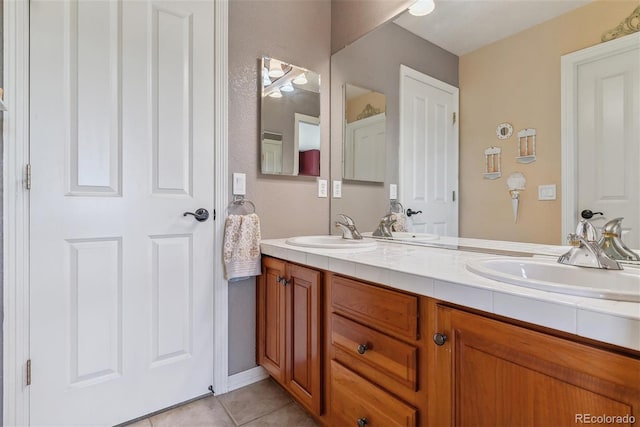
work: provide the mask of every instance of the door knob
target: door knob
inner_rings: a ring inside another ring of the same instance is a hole
[[[411,217],[413,215],[422,213],[422,210],[414,211],[410,208],[409,207],[406,211],[406,215],[409,217]]]
[[[209,217],[209,213],[206,209],[202,208],[200,208],[195,211],[195,213],[191,212],[185,212],[184,211],[183,216],[192,215],[198,222],[202,222],[206,221]]]
[[[593,212],[590,210],[586,209],[581,212],[581,217],[585,219],[590,219],[595,215],[603,215],[603,212]]]

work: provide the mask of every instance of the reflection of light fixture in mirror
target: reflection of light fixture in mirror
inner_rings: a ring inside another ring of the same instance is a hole
[[[306,73],[302,73],[293,80],[293,84],[294,83],[298,85],[303,85],[308,83],[308,81],[306,77]]]
[[[284,71],[283,70],[280,62],[273,59],[271,59],[270,62],[269,71],[268,73],[269,77],[276,78],[282,77],[284,75]]]
[[[269,95],[269,97],[276,98],[282,98],[282,94],[280,90],[281,89],[275,88]]]
[[[517,223],[517,219],[519,199],[519,192],[525,190],[526,180],[524,176],[521,172],[512,172],[507,179],[507,186],[508,186],[512,201],[512,208],[514,216],[514,222]]]
[[[269,77],[268,73],[268,69],[265,67],[263,69],[263,86],[269,86],[272,82]]]
[[[285,92],[292,92],[294,91],[294,87],[292,86],[291,82],[288,82],[286,83],[280,87],[280,91]]]
[[[414,16],[424,16],[430,14],[435,8],[435,4],[433,0],[418,0],[408,9],[410,14]]]

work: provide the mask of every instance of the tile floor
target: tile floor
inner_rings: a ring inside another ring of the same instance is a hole
[[[128,427],[198,427],[202,426],[223,427],[235,427],[239,426],[254,427],[314,427],[318,425],[280,386],[270,379],[262,381],[217,397],[212,396],[203,398],[187,404],[152,416],[128,425]]]

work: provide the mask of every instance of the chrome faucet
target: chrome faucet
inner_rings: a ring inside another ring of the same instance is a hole
[[[380,222],[377,229],[372,233],[373,236],[378,237],[391,238],[393,237],[392,232],[392,226],[398,221],[394,218],[394,214],[390,213],[381,218]]]
[[[629,249],[621,240],[622,231],[622,227],[621,223],[624,218],[620,217],[607,222],[603,227],[602,232],[602,236],[598,242],[598,244],[606,255],[612,259],[630,261],[640,261],[640,255]]]
[[[569,265],[602,269],[622,270],[621,265],[616,261],[608,257],[595,240],[596,235],[594,226],[585,220],[581,220],[576,231],[576,234],[572,233],[568,236],[572,248],[566,253],[562,255],[558,258],[558,263]]]
[[[343,214],[338,214],[342,221],[335,221],[335,227],[341,229],[344,239],[348,239],[361,240],[362,236],[357,229],[353,220],[353,219]]]

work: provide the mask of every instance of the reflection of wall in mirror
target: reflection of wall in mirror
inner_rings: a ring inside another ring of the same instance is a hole
[[[283,93],[282,98],[272,98],[267,96],[262,99],[262,109],[261,113],[263,130],[282,134],[282,169],[281,174],[286,175],[298,175],[298,170],[294,170],[294,165],[297,165],[297,159],[298,153],[295,149],[295,113],[316,117],[320,117],[320,98],[318,93],[298,89],[293,92]]]
[[[554,201],[537,201],[537,185],[554,184],[561,188],[561,80],[560,57],[565,54],[598,44],[603,33],[615,27],[637,7],[637,1],[595,1],[585,6],[460,57],[460,236],[557,244],[563,243],[561,233],[561,214],[562,194]],[[517,169],[526,174],[530,190],[521,192],[518,223],[514,225],[509,206],[512,200],[504,194],[502,180],[491,181],[478,178],[484,167],[483,148],[498,143],[502,148],[503,175],[507,176]],[[495,132],[496,125],[506,121],[511,123],[515,131],[530,127],[537,128],[537,161],[525,166],[516,162],[517,150],[517,137],[498,141]],[[472,211],[475,215],[464,215]]]
[[[370,106],[377,114],[386,112],[386,102],[385,95],[377,92],[370,92],[351,99],[347,99],[345,104],[345,118],[347,123],[351,123],[357,120],[360,115]]]
[[[384,184],[352,181],[343,183],[342,198],[331,200],[331,217],[334,218],[337,213],[343,212],[353,217],[361,231],[371,231],[376,228],[380,219],[389,208],[388,187],[390,183],[398,183],[399,169],[398,165],[399,133],[399,85],[400,63],[458,87],[458,57],[392,23],[386,23],[333,55],[331,63],[331,168],[332,180],[341,180],[343,167],[343,126],[345,115],[342,96],[345,83],[365,87],[385,95],[386,135],[385,168]]]

